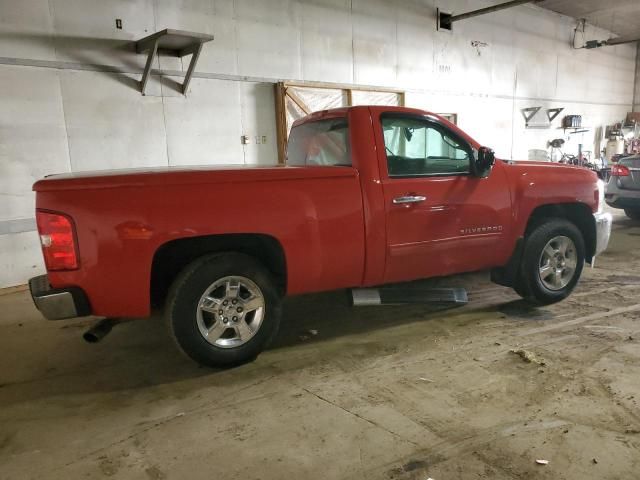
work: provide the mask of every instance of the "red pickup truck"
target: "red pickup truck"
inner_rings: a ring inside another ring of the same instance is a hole
[[[276,334],[284,295],[368,286],[489,269],[494,282],[512,287],[524,298],[541,305],[559,301],[572,292],[585,264],[606,248],[611,230],[611,215],[603,212],[604,187],[593,172],[582,168],[549,163],[496,161],[491,150],[480,145],[453,124],[436,115],[411,108],[357,106],[314,113],[294,123],[290,135],[286,166],[242,166],[173,168],[53,175],[35,183],[37,224],[48,274],[30,280],[32,297],[44,316],[52,320],[89,315],[109,317],[142,317],[150,315],[153,306],[162,306],[174,337],[181,349],[199,363],[215,366],[234,365],[254,358]]]

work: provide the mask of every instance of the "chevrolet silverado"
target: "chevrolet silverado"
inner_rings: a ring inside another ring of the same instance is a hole
[[[496,160],[494,154],[447,120],[425,111],[402,107],[362,106],[316,112],[294,123],[289,137],[286,165],[172,168],[51,175],[35,183],[37,225],[48,274],[30,280],[31,295],[44,316],[52,320],[91,315],[110,317],[148,317],[154,306],[162,307],[171,332],[179,347],[199,364],[226,366],[253,360],[277,333],[283,296],[313,292],[371,286],[490,269],[492,281],[510,287],[527,300],[541,305],[561,301],[573,291],[585,265],[606,248],[611,230],[611,215],[603,212],[604,188],[594,173],[584,168],[557,164]]]

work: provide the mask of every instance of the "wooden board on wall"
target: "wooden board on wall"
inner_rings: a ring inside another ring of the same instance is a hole
[[[377,88],[338,84],[311,82],[280,82],[275,85],[276,121],[279,163],[284,164],[286,160],[286,146],[289,132],[294,121],[312,112],[333,108],[346,107],[361,104],[369,104],[405,106],[405,92],[395,89]]]

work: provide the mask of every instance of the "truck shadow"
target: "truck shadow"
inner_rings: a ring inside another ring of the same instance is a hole
[[[454,325],[464,325],[465,315],[470,313],[479,318],[494,319],[502,315],[498,307],[516,297],[509,290],[489,284],[487,278],[475,276],[460,276],[460,283],[431,282],[432,286],[463,286],[470,289],[470,304],[453,310],[447,305],[431,305],[351,307],[345,290],[290,298],[286,301],[280,331],[270,348],[254,362],[233,369],[221,370],[199,367],[178,351],[159,316],[144,320],[127,321],[118,326],[101,343],[89,345],[82,340],[82,333],[94,320],[83,320],[70,323],[43,322],[34,311],[25,322],[2,327],[3,332],[0,339],[0,365],[19,365],[0,373],[0,405],[78,394],[127,392],[129,396],[155,389],[177,397],[187,397],[205,388],[220,387],[224,389],[314,365],[350,359],[356,356],[363,362],[371,361],[385,352],[394,352],[419,339],[441,334]],[[36,325],[43,330],[40,337],[34,339],[33,330]]]

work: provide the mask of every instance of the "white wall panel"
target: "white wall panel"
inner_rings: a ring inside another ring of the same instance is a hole
[[[58,72],[54,70],[42,70],[29,67],[16,67],[0,66],[0,89],[2,96],[0,111],[0,220],[34,217],[34,196],[31,190],[32,183],[49,173],[69,171],[69,159]]]
[[[53,23],[48,6],[49,0],[0,0],[0,56],[18,58],[30,58],[42,60],[55,60],[55,49],[51,38],[54,32]]]
[[[300,52],[300,35],[298,23],[298,10],[297,3],[292,0],[272,0],[268,2],[258,2],[251,0],[236,0],[236,30],[238,50],[238,73],[242,75],[281,78],[300,78],[301,69]]]
[[[527,51],[521,50],[516,57],[517,81],[516,95],[520,97],[528,97],[551,98],[556,96],[557,84],[558,60],[557,55],[543,50],[531,51]],[[573,98],[572,94],[569,98]]]
[[[167,145],[162,104],[162,98],[158,96],[142,96],[136,89],[135,80],[123,75],[87,72],[64,71],[60,73],[72,169],[75,171],[167,165]]]
[[[201,165],[224,164],[244,164],[244,157],[240,138],[242,134],[239,104],[241,100],[239,83],[231,81],[216,81],[195,78],[192,82],[189,93],[186,97],[174,94],[164,98],[164,116],[166,120],[168,153],[170,165]]]
[[[133,68],[140,68],[144,66],[145,56],[135,54],[133,42],[154,32],[154,9],[153,0],[138,0],[134,1],[124,0],[50,0],[50,7],[53,17],[53,23],[56,35],[55,46],[57,60],[72,62],[126,66]],[[117,29],[115,21],[118,18],[122,20],[122,29]]]
[[[352,27],[351,10],[351,0],[300,0],[299,5],[301,40],[301,75],[302,79],[314,81],[329,81],[341,83],[353,83]]]
[[[0,287],[16,285],[25,283],[25,279],[44,273],[44,264],[40,247],[38,234],[32,231],[15,234],[0,235]]]
[[[508,99],[498,99],[468,95],[434,94],[426,94],[410,92],[406,95],[407,106],[424,109],[436,113],[456,113],[458,117],[458,126],[464,130],[478,142],[495,150],[497,156],[501,158],[511,158],[512,112],[512,101]]]
[[[242,116],[241,121],[243,135],[247,135],[251,140],[249,144],[243,146],[245,163],[250,164],[272,165],[278,163],[275,115],[274,85],[265,83],[243,83],[241,87],[241,104]],[[266,143],[262,142],[262,136],[266,137]],[[256,136],[260,137],[259,144],[256,140]]]
[[[197,67],[199,71],[233,74],[237,74],[236,22],[233,0],[155,0],[156,6],[156,23],[155,30],[170,28],[197,32],[209,34],[214,36],[214,40],[207,43],[200,56]],[[160,67],[168,69],[187,69],[190,57],[186,57],[182,60],[162,56],[160,60]]]
[[[398,2],[401,0],[353,0],[353,11],[352,15],[353,29],[354,69],[354,82],[358,84],[389,86],[396,84],[398,67],[397,50],[397,13],[399,9]]]
[[[430,80],[433,70],[433,56],[434,42],[432,33],[424,25],[434,25],[435,19],[435,14],[432,8],[417,0],[407,0],[403,2],[403,8],[397,9],[397,86],[415,89],[423,89],[430,88]]]

